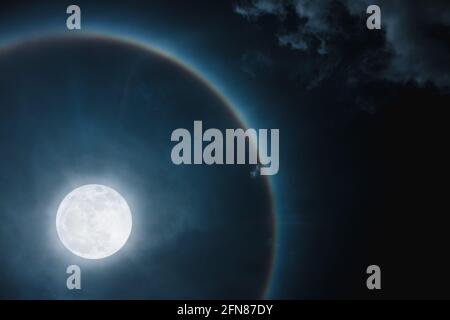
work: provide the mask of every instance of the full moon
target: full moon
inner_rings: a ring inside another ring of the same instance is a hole
[[[100,259],[105,258],[114,254],[122,248],[127,241],[130,235],[132,227],[132,220],[131,211],[126,201],[118,192],[113,189],[103,185],[92,184],[82,186],[69,193],[63,200],[59,206],[56,218],[56,227],[58,235],[61,241],[66,248],[73,253],[83,258],[90,259]]]

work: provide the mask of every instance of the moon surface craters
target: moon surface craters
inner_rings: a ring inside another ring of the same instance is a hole
[[[67,249],[79,256],[88,259],[101,259],[112,255],[122,248],[128,239],[132,228],[132,222],[131,211],[125,199],[116,191],[104,185],[85,185],[74,190],[67,195],[61,203],[57,211],[56,226],[59,238]]]

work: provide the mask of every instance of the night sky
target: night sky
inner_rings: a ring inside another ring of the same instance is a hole
[[[448,121],[450,101],[450,3],[446,1],[377,1],[382,13],[382,30],[366,29],[366,8],[372,1],[328,0],[162,1],[75,1],[82,9],[82,31],[67,31],[65,10],[73,1],[15,1],[0,7],[0,298],[42,299],[141,298],[449,298],[449,212],[447,178]],[[71,189],[86,183],[103,183],[119,189],[131,204],[135,226],[128,244],[117,254],[102,261],[84,261],[70,253],[59,243],[54,226],[57,205]],[[193,120],[203,120],[207,127],[280,128],[280,171],[273,177],[252,176],[253,166],[174,166],[170,161],[170,133],[181,126],[192,130]],[[83,291],[70,293],[65,286],[65,268],[72,263],[82,266]],[[369,291],[366,287],[366,268],[373,263],[382,269],[382,291]]]

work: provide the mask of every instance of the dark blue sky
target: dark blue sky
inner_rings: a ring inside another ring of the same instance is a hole
[[[434,221],[447,222],[439,213],[423,222],[413,212],[416,206],[407,201],[414,195],[427,204],[433,196],[420,190],[431,182],[423,175],[409,181],[409,168],[430,167],[416,155],[433,154],[439,158],[440,151],[428,149],[432,140],[438,147],[446,135],[441,121],[448,115],[443,106],[448,105],[449,71],[449,4],[445,1],[395,1],[379,1],[382,11],[382,31],[368,31],[365,27],[365,1],[295,1],[252,0],[248,1],[113,1],[77,1],[82,10],[82,32],[95,32],[134,39],[168,52],[196,70],[233,103],[247,125],[257,128],[279,128],[281,133],[280,173],[270,179],[274,194],[277,223],[276,260],[269,296],[274,298],[372,297],[365,289],[365,267],[373,263],[385,266],[391,279],[400,279],[385,290],[386,297],[419,294],[419,290],[428,288],[424,281],[410,288],[406,279],[418,270],[429,275],[433,270],[423,271],[426,263],[422,262],[406,274],[402,272],[401,263],[412,265],[417,253],[408,247],[432,247],[436,242],[424,244],[414,236],[423,223],[433,229]],[[0,38],[5,43],[24,40],[33,35],[41,36],[56,32],[65,32],[65,8],[73,2],[55,1],[15,1],[0,10]],[[409,221],[410,226],[404,234],[409,240],[399,241],[402,226]],[[442,258],[440,265],[447,265],[447,260]]]

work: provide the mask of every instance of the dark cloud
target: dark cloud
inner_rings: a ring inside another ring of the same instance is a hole
[[[403,82],[414,80],[421,84],[430,81],[440,87],[450,86],[450,54],[450,3],[446,1],[428,1],[414,2],[403,0],[394,2],[382,0],[377,2],[382,12],[382,31],[370,31],[365,28],[367,18],[366,9],[370,3],[366,0],[351,1],[345,0],[336,1],[288,0],[284,1],[268,0],[253,0],[237,3],[234,11],[254,21],[261,20],[267,16],[277,16],[279,29],[275,31],[279,44],[297,51],[319,66],[313,74],[308,87],[313,87],[335,73],[345,71],[349,82],[354,82],[357,78],[362,81],[382,79]],[[295,24],[288,20],[289,15],[294,17]]]
[[[256,1],[252,1],[251,5],[244,5],[246,6],[236,5],[234,10],[239,14],[249,19],[254,19],[262,15],[267,14],[272,14],[284,16],[286,13],[286,6],[284,2],[279,0],[260,0]]]
[[[387,43],[395,53],[392,62],[392,67],[389,71],[389,75],[396,80],[409,79],[414,79],[421,83],[431,81],[441,87],[450,86],[450,1],[402,1],[383,1],[383,7],[385,7],[383,20],[386,27],[386,37]]]
[[[261,52],[252,50],[254,51],[249,51],[243,54],[241,61],[241,65],[242,70],[254,78],[261,72],[265,71],[268,67],[272,66],[273,62],[271,58],[267,55]]]

